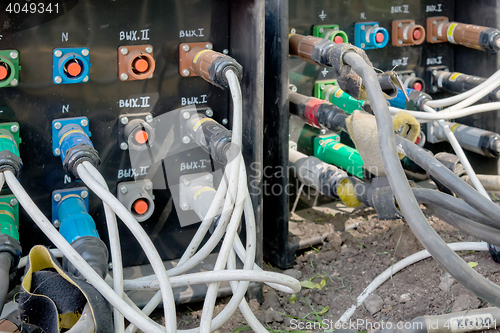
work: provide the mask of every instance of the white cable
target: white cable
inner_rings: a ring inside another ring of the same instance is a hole
[[[151,319],[138,316],[136,311],[128,304],[123,299],[119,298],[113,290],[99,275],[80,255],[66,240],[38,208],[11,171],[7,170],[4,173],[7,183],[19,202],[28,214],[47,237],[81,273],[99,292],[111,305],[117,308],[129,321],[134,323],[142,330],[149,333],[164,333],[165,329]]]
[[[118,227],[115,213],[111,209],[104,201],[103,204],[108,232],[109,237],[110,251],[112,261],[113,281],[113,288],[119,298],[123,298],[124,291],[123,286],[123,266],[121,248]],[[114,332],[117,333],[122,333],[125,329],[124,316],[115,308],[113,308]],[[96,172],[92,168],[91,170],[87,169],[91,174],[104,188],[109,189],[105,180],[102,176],[100,172]]]
[[[458,141],[448,125],[444,120],[438,120],[437,123],[442,127],[445,134],[448,140],[459,159],[471,181],[478,192],[484,196],[489,200],[489,196],[481,183],[478,178]],[[424,110],[431,113],[437,113],[434,109],[424,104]]]
[[[498,70],[481,84],[477,86],[472,89],[460,94],[450,97],[442,99],[429,101],[426,104],[432,107],[437,108],[444,107],[455,104],[470,97],[486,88],[491,88],[490,84],[494,84],[499,77],[500,79],[500,70]],[[487,92],[489,93],[497,87],[493,87]]]
[[[431,257],[430,253],[426,250],[423,250],[403,259],[387,269],[375,278],[364,290],[358,297],[356,303],[349,308],[340,318],[336,323],[335,327],[341,327],[341,323],[347,323],[354,313],[357,307],[363,304],[367,297],[386,281],[394,274],[407,267],[421,260]],[[488,251],[488,247],[486,242],[463,242],[459,243],[452,243],[448,244],[451,250],[456,251]]]
[[[447,120],[464,117],[466,116],[484,112],[500,110],[500,102],[494,102],[492,103],[486,103],[469,107],[463,109],[450,112],[451,111],[442,111],[435,113],[428,113],[417,111],[410,111],[397,108],[393,107],[388,107],[392,114],[396,114],[400,112],[407,112],[413,116],[419,121],[424,120],[430,121],[441,120]]]
[[[110,206],[115,213],[119,216],[122,221],[130,230],[135,237],[145,253],[152,267],[160,282],[164,306],[164,313],[167,332],[177,332],[176,319],[175,302],[174,297],[163,262],[150,238],[142,227],[126,208],[108,190],[101,186],[97,180],[93,177],[87,169],[94,170],[93,172],[98,172],[93,165],[87,162],[83,162],[76,167],[78,174],[82,181],[104,202]]]
[[[454,111],[462,109],[471,105],[483,98],[483,97],[487,95],[493,90],[500,86],[500,81],[498,78],[493,84],[462,101],[461,102],[454,105],[443,110],[443,112],[448,111]],[[427,104],[428,102],[424,103]]]

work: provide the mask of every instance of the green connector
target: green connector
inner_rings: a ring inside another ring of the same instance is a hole
[[[21,66],[19,64],[19,52],[16,50],[0,50],[0,88],[5,87],[16,87],[19,83],[19,71],[21,70]]]
[[[0,151],[7,150],[19,157],[20,157],[19,148],[19,144],[21,143],[21,139],[19,134],[20,130],[19,123],[15,122],[10,122],[6,123],[0,123]]]
[[[314,89],[314,96],[319,99],[326,100],[337,106],[346,112],[352,114],[356,110],[363,110],[363,106],[365,101],[356,99],[351,96],[342,90],[337,84],[337,80],[326,80],[322,81],[316,81]]]
[[[350,174],[359,178],[364,179],[363,161],[360,155],[356,149],[350,147],[340,143],[340,136],[336,134],[332,134],[332,135],[316,137],[314,141],[314,156],[327,163],[332,164],[343,169]]]
[[[6,234],[11,237],[19,241],[19,207],[17,199],[14,195],[6,195],[4,196],[0,196],[0,234]]]
[[[346,33],[344,31],[340,30],[338,25],[315,25],[313,28],[313,35],[316,37],[326,38],[338,44],[344,43],[348,43],[348,37]]]

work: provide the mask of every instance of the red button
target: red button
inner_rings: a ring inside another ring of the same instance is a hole
[[[141,73],[143,73],[147,71],[149,67],[149,65],[147,61],[141,58],[138,58],[138,59],[134,61],[134,66],[135,70]]]
[[[7,77],[8,73],[8,72],[7,68],[2,65],[0,67],[0,80],[4,80]]]
[[[384,34],[380,32],[376,34],[375,37],[375,41],[378,43],[382,43],[384,40]]]
[[[340,44],[344,42],[343,38],[340,36],[338,35],[334,37],[334,41],[336,44]]]
[[[134,202],[133,207],[134,210],[137,214],[142,215],[146,213],[149,207],[147,201],[143,199],[139,199]]]
[[[420,82],[416,82],[414,83],[412,88],[415,90],[420,91],[422,90],[422,84]]]
[[[421,31],[419,29],[415,29],[413,32],[413,36],[414,40],[418,40],[421,36]]]
[[[69,75],[74,77],[79,75],[82,71],[82,69],[78,62],[70,62],[66,67],[67,72]]]
[[[140,144],[143,144],[147,142],[149,137],[147,132],[143,130],[140,130],[136,132],[134,136],[135,140]]]

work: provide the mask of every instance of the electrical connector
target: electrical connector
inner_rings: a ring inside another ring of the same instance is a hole
[[[392,45],[398,47],[402,46],[406,46],[419,45],[423,43],[425,39],[425,31],[424,27],[415,23],[415,20],[394,20],[392,23]]]
[[[152,147],[155,140],[155,133],[153,117],[151,113],[141,113],[137,114],[128,114],[120,115],[118,121],[118,142],[121,150],[131,149],[137,151],[144,151]]]
[[[0,172],[7,170],[12,171],[19,179],[23,164],[23,163],[20,157],[19,148],[19,144],[21,141],[19,134],[20,128],[18,122],[13,122],[9,123],[4,123],[0,124]]]
[[[389,38],[389,34],[386,28],[380,27],[379,22],[359,22],[354,24],[354,29],[355,39],[354,44],[358,47],[365,50],[370,49],[375,49],[384,48],[388,44]]]
[[[7,253],[11,258],[11,264],[10,271],[12,272],[16,270],[21,257],[22,249],[19,240],[19,205],[15,195],[6,195],[4,196],[0,196],[0,253]]]
[[[432,71],[433,80],[432,81],[436,83],[437,87],[445,90],[451,93],[457,94],[462,93],[474,88],[485,81],[485,78],[471,75],[464,74],[456,72],[452,72],[440,70]],[[500,101],[500,87],[495,89],[488,94],[489,101]]]
[[[131,213],[138,222],[142,222],[145,221],[151,217],[155,208],[153,190],[153,185],[152,181],[148,179],[140,180],[128,182],[121,182],[117,184],[117,198]]]
[[[192,76],[199,76],[216,86],[222,89],[230,89],[225,74],[228,70],[232,70],[241,82],[241,80],[243,73],[243,68],[234,58],[212,50],[212,43],[182,43],[179,47],[179,74],[185,77]]]
[[[369,111],[369,103],[362,100],[358,100],[354,98],[341,89],[337,83],[335,79],[331,81],[317,81],[315,84],[314,94],[316,98],[327,101],[335,105],[340,108],[347,113],[350,114],[356,110],[362,110]]]
[[[314,140],[314,156],[323,161],[341,168],[350,174],[355,176],[361,179],[365,178],[365,171],[363,168],[363,161],[357,150],[340,142],[340,136],[336,134],[332,134],[334,135],[317,137]]]
[[[77,167],[82,162],[87,161],[96,167],[100,164],[100,159],[98,153],[94,148],[93,144],[90,139],[91,134],[89,130],[89,120],[85,117],[78,117],[74,118],[57,119],[52,122],[52,146],[54,156],[60,156],[65,170],[69,175],[76,179],[79,179]]]
[[[59,232],[101,277],[105,278],[107,274],[108,262],[109,253],[107,247],[100,238],[94,221],[88,212],[88,197],[89,193],[87,188],[82,187],[65,190],[60,190],[52,192],[52,217],[54,225],[59,227]],[[75,276],[82,276],[80,272],[65,258],[63,260],[63,267]]]
[[[346,43],[348,43],[348,37],[346,33],[340,29],[338,25],[315,25],[313,28],[313,35],[316,37],[324,38],[328,39],[337,44]]]
[[[16,50],[0,50],[0,88],[5,87],[13,87],[18,86],[19,82],[19,71],[21,70],[21,66],[19,64],[19,52]]]

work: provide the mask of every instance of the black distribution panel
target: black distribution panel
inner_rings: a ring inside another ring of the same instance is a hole
[[[244,132],[244,156],[248,165],[256,161],[259,167],[248,168],[249,178],[258,176],[262,153],[262,124],[256,120],[262,118],[263,34],[264,6],[257,1],[183,0],[172,1],[154,0],[145,2],[130,0],[109,1],[93,0],[60,0],[56,1],[38,1],[36,10],[31,11],[30,2],[22,1],[0,3],[0,50],[18,50],[20,70],[18,85],[0,88],[0,122],[19,121],[22,141],[20,150],[24,165],[20,181],[49,219],[51,215],[51,193],[55,190],[81,186],[82,182],[71,180],[63,170],[60,157],[54,156],[52,150],[52,123],[55,118],[88,117],[92,140],[101,157],[100,170],[115,196],[117,183],[147,178],[155,180],[154,188],[155,208],[153,215],[141,224],[151,237],[164,260],[179,258],[194,234],[199,224],[181,227],[169,187],[173,184],[165,184],[165,168],[179,169],[178,176],[199,172],[199,169],[180,166],[196,164],[196,154],[190,151],[165,159],[155,168],[150,168],[147,160],[138,166],[131,166],[129,151],[121,149],[123,127],[118,118],[127,114],[131,120],[138,114],[144,117],[149,113],[153,117],[158,137],[169,128],[178,131],[176,126],[155,122],[159,117],[183,106],[194,105],[201,110],[213,109],[213,118],[222,123],[231,122],[230,94],[198,77],[185,78],[179,74],[179,47],[180,43],[211,42],[215,51],[224,52],[235,58],[244,67],[242,84],[245,117]],[[119,47],[151,47],[155,68],[151,79],[123,81],[118,65]],[[53,68],[55,50],[73,48],[79,51],[88,50],[88,60],[91,64],[87,77],[75,84],[59,83]],[[125,266],[146,263],[146,257],[128,230],[119,221]],[[51,245],[23,210],[20,217],[21,243],[26,250],[37,244]],[[101,236],[107,244],[107,234],[101,200],[90,194],[90,213],[94,218]],[[260,197],[258,191],[253,195],[258,227],[261,222]],[[171,140],[174,148],[182,144],[177,131]],[[210,171],[215,167],[208,162],[202,171]]]

